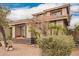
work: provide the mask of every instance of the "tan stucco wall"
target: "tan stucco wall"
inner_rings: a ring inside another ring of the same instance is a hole
[[[45,13],[35,16],[36,19],[39,20],[43,21],[46,20],[54,20],[60,17],[60,18],[64,18],[60,16],[68,16],[67,9],[68,8],[63,8],[61,9],[56,9],[61,12],[62,12],[62,15],[58,16],[55,16],[51,15],[51,12],[54,11],[52,12],[56,11],[55,12],[57,11],[55,10],[45,12]]]
[[[67,12],[67,8],[63,8],[62,11],[63,16],[68,16]]]

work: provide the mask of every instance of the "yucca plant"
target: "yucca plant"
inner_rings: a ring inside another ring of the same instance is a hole
[[[40,33],[36,31],[33,27],[30,27],[29,29],[29,33],[30,31],[32,35],[32,39],[33,37],[36,44],[38,42],[36,40],[39,38],[40,38]]]

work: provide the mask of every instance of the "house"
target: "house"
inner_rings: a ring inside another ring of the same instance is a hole
[[[67,28],[67,26],[68,26],[70,21],[69,18],[70,12],[69,14],[70,5],[68,4],[66,5],[64,5],[56,8],[45,10],[43,12],[32,15],[34,16],[34,21],[36,22],[36,26],[34,25],[35,28],[41,32],[43,33],[41,34],[47,35],[45,34],[49,35],[50,34],[46,33],[48,31],[48,27],[49,23],[53,23],[54,25],[59,26],[60,25],[63,29],[63,27]],[[40,31],[40,29],[41,29],[41,30]]]
[[[62,27],[68,28],[67,27],[69,24],[68,25],[69,21],[69,13],[70,5],[69,4],[65,4],[65,5],[54,8],[49,9],[45,10],[42,12],[35,14],[33,14],[33,18],[31,19],[20,20],[14,21],[9,24],[10,25],[11,33],[12,31],[11,35],[12,33],[12,38],[17,40],[18,39],[25,39],[26,40],[32,38],[32,34],[29,30],[30,25],[31,26],[37,31],[41,33],[43,34],[41,35],[48,35],[47,31],[48,29],[48,27],[47,27],[49,23],[54,23],[56,25],[60,25]]]

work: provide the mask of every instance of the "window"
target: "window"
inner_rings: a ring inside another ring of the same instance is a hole
[[[56,11],[58,12],[51,12],[51,15],[54,16],[61,16],[62,14],[62,12],[60,11]]]

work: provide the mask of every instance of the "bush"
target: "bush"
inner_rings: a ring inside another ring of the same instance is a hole
[[[10,35],[9,37],[8,35],[7,42],[8,45],[12,45],[13,41],[12,40],[12,36]]]
[[[55,56],[67,56],[71,54],[72,49],[74,46],[74,42],[72,36],[61,35],[55,36],[57,35],[53,36],[55,35],[52,36],[44,37],[40,39],[37,40],[39,41],[37,41],[39,46],[42,50],[42,55]]]
[[[2,44],[0,41],[0,46],[1,48]]]

